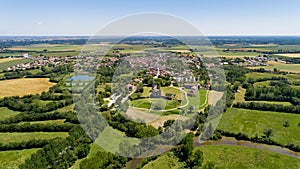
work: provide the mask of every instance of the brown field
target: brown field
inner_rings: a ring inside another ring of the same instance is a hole
[[[0,59],[0,63],[3,63],[15,60],[19,60],[24,58],[2,58],[4,59]]]
[[[16,79],[10,80],[0,81],[0,98],[12,96],[22,96],[30,94],[38,94],[44,91],[46,91],[51,87],[55,85],[55,83],[49,82],[49,78],[24,78],[20,79]]]
[[[142,121],[149,125],[151,125],[156,128],[160,127],[158,126],[163,126],[164,122],[168,120],[186,120],[189,118],[181,115],[178,115],[174,114],[163,116],[158,115],[160,114],[155,114],[142,111],[133,108],[129,108],[126,113],[129,117],[130,118],[133,120],[141,122]]]
[[[208,98],[208,104],[211,105],[216,105],[217,102],[222,98],[223,94],[223,92],[213,91],[209,91]]]

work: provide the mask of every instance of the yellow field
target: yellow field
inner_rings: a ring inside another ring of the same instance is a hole
[[[2,58],[4,59],[0,59],[0,63],[3,63],[15,60],[19,60],[23,58]]]
[[[300,53],[285,53],[283,54],[277,54],[275,55],[282,56],[291,57],[300,58]]]
[[[37,94],[47,90],[51,87],[55,85],[55,83],[49,82],[49,78],[23,78],[21,79],[16,79],[10,80],[0,81],[0,98],[12,96],[22,96],[30,94]]]
[[[272,61],[268,61],[268,64],[270,65],[266,66],[251,67],[247,67],[251,69],[263,68],[267,70],[273,70],[275,68],[280,69],[278,70],[283,71],[295,73],[300,73],[300,64],[287,64],[279,62]]]

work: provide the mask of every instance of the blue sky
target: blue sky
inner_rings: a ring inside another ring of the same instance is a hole
[[[124,16],[144,12],[160,12],[174,15],[182,18],[193,24],[202,32],[206,35],[300,35],[300,0],[185,0],[150,0],[103,0],[105,1],[95,0],[86,1],[80,0],[51,0],[47,1],[39,0],[2,0],[0,4],[0,35],[91,35],[112,21]]]

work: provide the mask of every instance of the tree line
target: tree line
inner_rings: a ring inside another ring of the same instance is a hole
[[[300,112],[300,108],[299,104],[298,106],[289,105],[291,106],[279,104],[272,104],[257,102],[239,102],[234,104],[233,103],[233,107],[239,108],[250,109],[266,111],[284,112],[288,113],[292,113],[299,114]]]

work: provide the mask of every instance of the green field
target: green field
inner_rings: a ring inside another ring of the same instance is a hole
[[[102,146],[105,150],[113,152],[118,152],[119,150],[119,145],[121,142],[126,140],[127,136],[122,132],[118,130],[116,130],[110,127],[106,127],[103,132],[99,134],[98,138],[96,139],[95,143]],[[139,144],[139,140],[136,138],[130,138],[131,143],[134,144]]]
[[[177,157],[172,153],[167,153],[159,157],[155,160],[150,162],[144,166],[143,167],[142,169],[180,169],[184,167],[183,163],[181,163],[179,162]]]
[[[152,109],[158,106],[158,107],[162,108],[162,110],[170,109],[175,108],[181,105],[180,104],[178,101],[174,100],[168,100],[161,98],[146,98],[144,99],[139,99],[131,101],[130,104],[133,107],[148,109],[152,108]]]
[[[232,146],[214,145],[212,146],[205,146],[195,148],[200,149],[204,154],[204,160],[202,168],[206,168],[204,167],[209,163],[213,163],[215,168],[226,169],[255,169],[253,168],[260,169],[270,169],[274,168],[279,169],[298,169],[300,166],[300,160],[294,157],[291,157],[268,151],[245,147],[237,146]]]
[[[29,157],[40,149],[25,149],[27,150],[23,150],[5,151],[0,151],[0,169],[18,169],[20,164],[24,163],[26,159],[31,158]]]
[[[0,143],[4,143],[5,144],[13,142],[29,141],[30,140],[35,139],[39,140],[40,139],[44,139],[49,140],[57,137],[61,137],[65,138],[69,135],[68,134],[67,132],[27,132],[29,133],[24,132],[20,133],[19,132],[16,132],[12,133],[0,133]]]
[[[253,72],[251,73],[246,74],[247,79],[251,78],[256,80],[257,79],[261,78],[265,78],[269,77],[270,78],[274,76],[278,77],[278,76],[287,78],[289,82],[300,80],[300,75],[296,74],[292,74],[282,75],[278,74],[264,73]]]
[[[270,61],[267,63],[270,65],[266,66],[250,67],[252,69],[265,68],[263,69],[270,70],[274,70],[276,68],[278,70],[288,72],[296,73],[300,73],[300,64],[287,64],[278,62]]]
[[[241,132],[246,134],[251,137],[253,137],[257,134],[260,136],[262,136],[265,129],[268,128],[272,128],[274,136],[270,137],[274,140],[279,142],[283,144],[293,143],[300,146],[300,126],[297,125],[300,121],[300,116],[296,114],[292,114],[284,113],[263,111],[242,109],[236,108],[229,108],[224,114],[223,112],[222,118],[219,124],[218,128],[222,130],[237,133]],[[283,125],[286,120],[288,120],[290,124],[290,127],[284,127]]]
[[[16,66],[14,65],[22,64],[30,62],[30,60],[26,59],[19,59],[17,60],[13,60],[6,62],[0,63],[0,70],[3,70],[9,67]]]
[[[0,120],[2,120],[15,116],[19,114],[21,112],[17,112],[9,109],[5,107],[0,107]]]
[[[58,119],[56,120],[51,120],[39,121],[25,122],[20,122],[19,124],[29,123],[32,124],[63,124],[65,120],[66,119]]]

